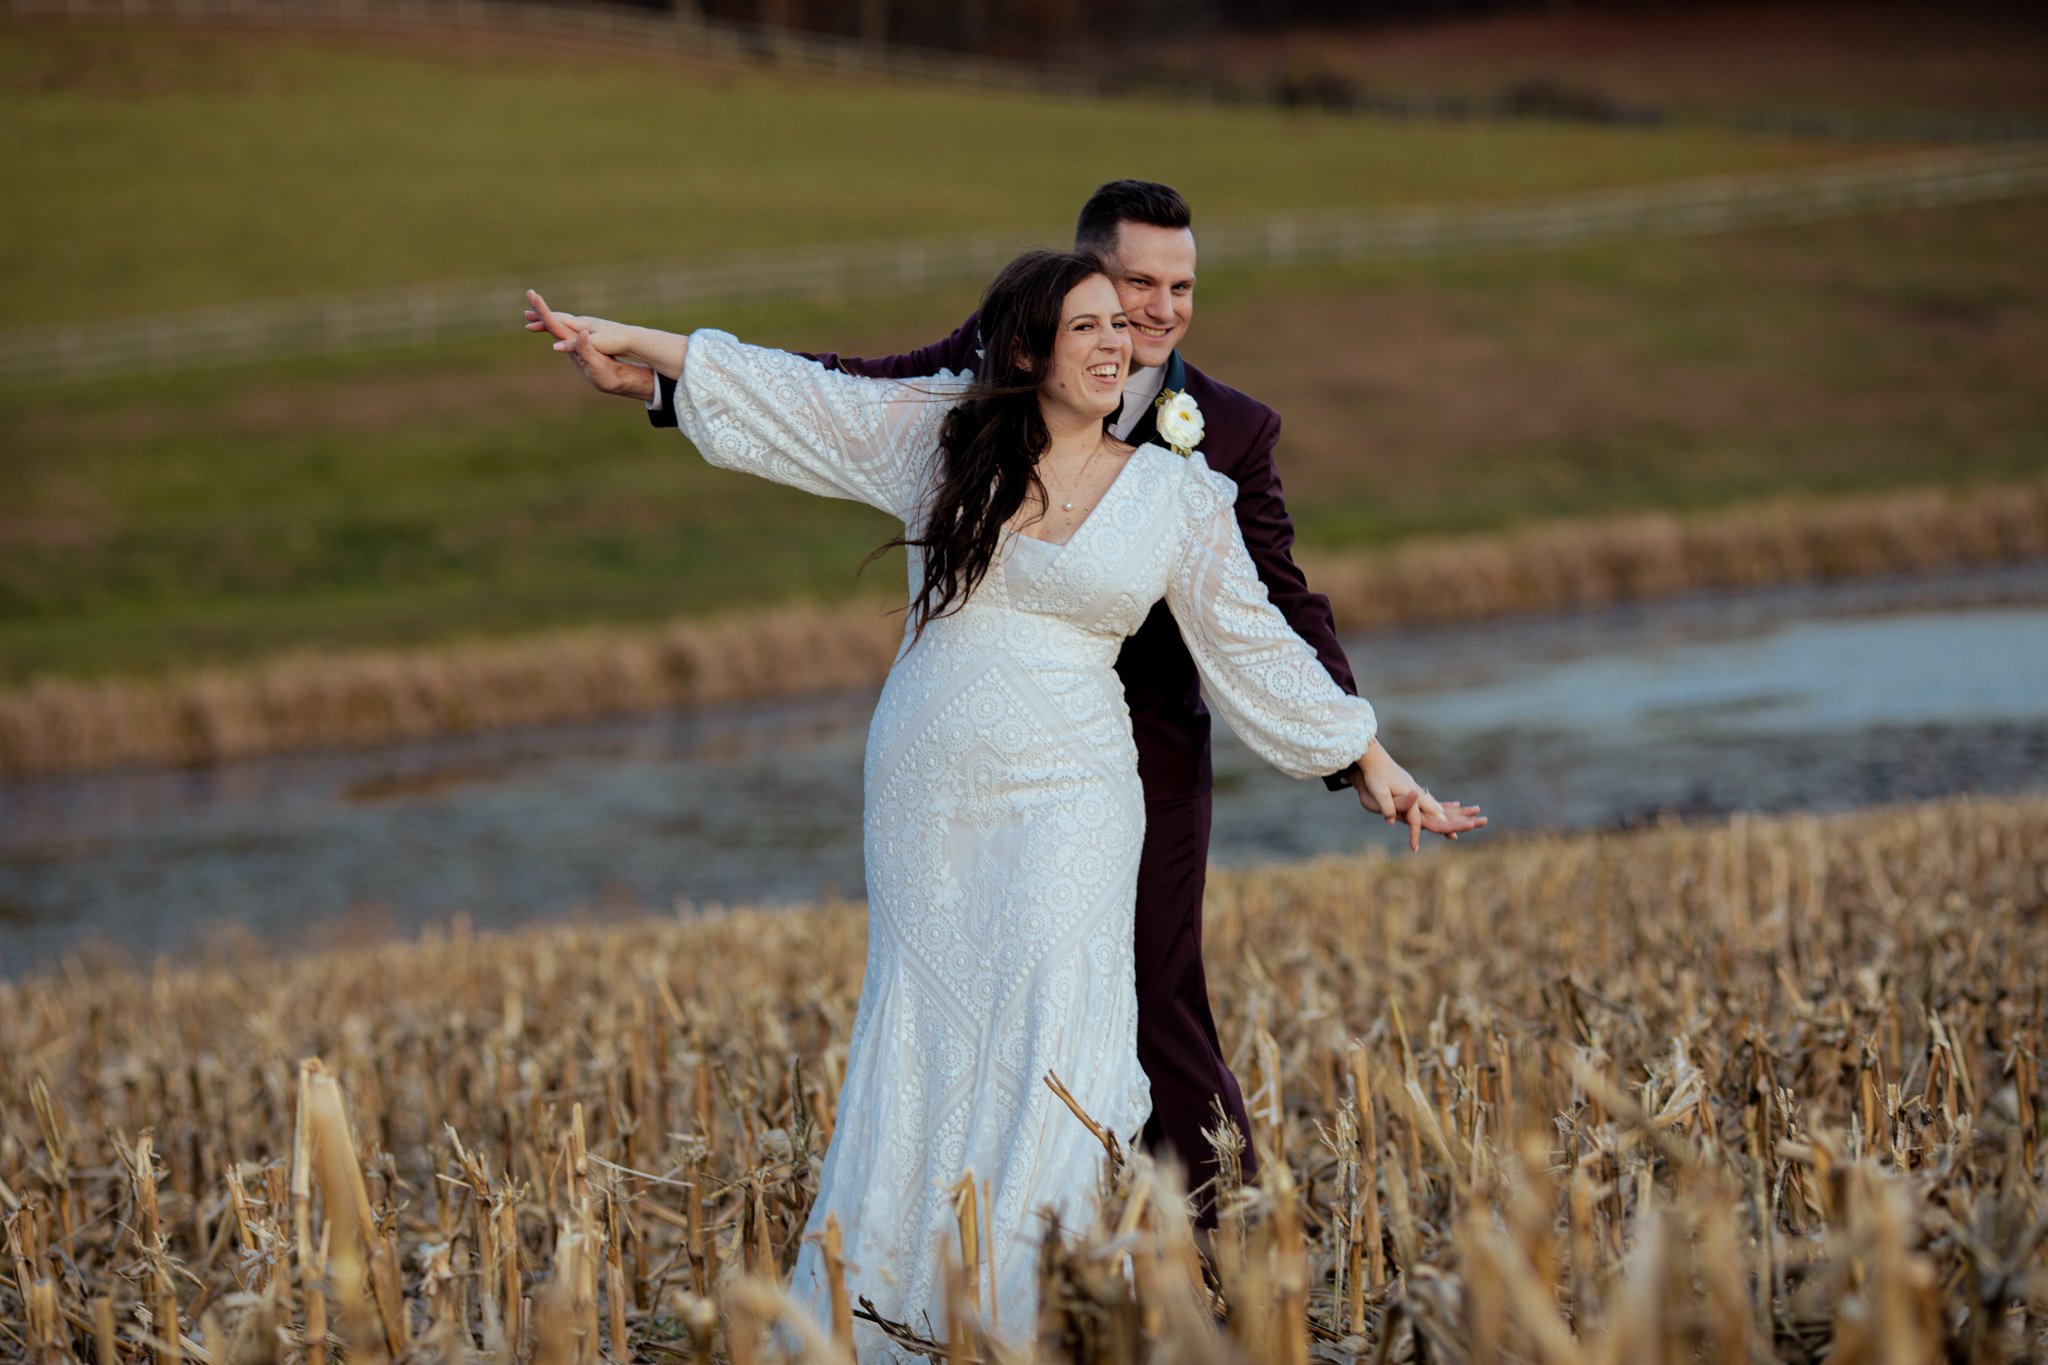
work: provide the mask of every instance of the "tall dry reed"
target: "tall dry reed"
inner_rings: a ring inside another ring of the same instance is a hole
[[[1253,1185],[1227,1176],[1207,1260],[1196,1249],[1177,1190],[1141,1155],[1106,1168],[1094,1223],[1043,1248],[1039,1318],[992,1334],[977,1312],[975,1259],[956,1268],[944,1324],[890,1325],[904,1343],[958,1360],[1544,1362],[1987,1362],[2038,1359],[2048,1344],[2042,1045],[2048,974],[2048,800],[2029,799],[1467,846],[1419,858],[1369,856],[1217,876],[1208,912],[1216,998],[1266,1166]],[[778,1282],[793,1260],[833,1113],[864,948],[859,910],[830,906],[475,936],[459,924],[413,940],[299,957],[234,952],[202,965],[134,970],[79,960],[0,989],[0,1358],[46,1361],[773,1361],[794,1330],[814,1360],[844,1360],[860,1304],[792,1323]],[[972,1181],[961,1196],[962,1246],[979,1247]]]
[[[1498,536],[1415,543],[1381,558],[1315,559],[1308,566],[1312,584],[1328,594],[1345,629],[1446,622],[1662,598],[1689,591],[1750,588],[2048,559],[2048,483],[1988,488],[1969,493],[1924,490],[1823,501],[1781,500],[1688,520],[1668,513],[1536,526]]]
[[[715,622],[679,621],[657,629],[566,632],[513,642],[466,642],[416,650],[302,656],[156,681],[44,679],[0,695],[0,777],[90,771],[129,765],[188,765],[319,747],[354,746],[818,691],[874,682],[886,672],[899,636],[899,620],[865,603],[832,611],[797,607]],[[1460,620],[1652,598],[1703,588],[1749,587],[2048,558],[2048,483],[1957,493],[1922,491],[1829,502],[1779,502],[1693,519],[1656,515],[1544,526],[1501,536],[1415,544],[1384,555],[1315,559],[1307,569],[1347,630]]]

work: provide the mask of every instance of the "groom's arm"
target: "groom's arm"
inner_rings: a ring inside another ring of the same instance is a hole
[[[909,379],[927,377],[946,371],[957,373],[974,369],[978,362],[978,310],[948,337],[916,350],[878,358],[846,357],[833,353],[800,353],[826,367],[870,378]],[[657,427],[675,427],[675,381],[656,375],[657,393],[648,404],[650,422]]]
[[[928,377],[947,370],[956,373],[974,370],[979,362],[979,313],[977,309],[948,337],[924,347],[902,354],[876,358],[842,356],[834,353],[805,354],[827,367],[871,378],[906,379]]]

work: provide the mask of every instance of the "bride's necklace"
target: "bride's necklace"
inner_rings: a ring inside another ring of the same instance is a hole
[[[1088,454],[1072,483],[1078,484],[1084,481],[1088,470],[1096,457],[1101,451],[1106,442],[1098,442],[1097,446]],[[1073,512],[1075,504],[1070,495],[1062,502],[1062,510],[1066,512]]]

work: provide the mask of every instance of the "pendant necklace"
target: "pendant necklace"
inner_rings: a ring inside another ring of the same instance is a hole
[[[1093,460],[1099,453],[1103,444],[1099,442],[1084,461],[1081,469],[1077,472],[1076,481],[1084,479],[1088,468],[1092,465]],[[1074,503],[1071,496],[1062,503],[1062,511],[1070,512],[1074,511]]]

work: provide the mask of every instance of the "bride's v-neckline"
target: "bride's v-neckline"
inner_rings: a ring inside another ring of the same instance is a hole
[[[1069,533],[1065,540],[1053,541],[1032,535],[1006,522],[1004,528],[1017,538],[1029,540],[1054,549],[1063,550],[1074,543],[1093,521],[1096,515],[1111,498],[1137,459],[1140,452],[1151,447],[1155,443],[1145,442],[1132,448],[1125,458],[1123,464],[1090,509]]]

